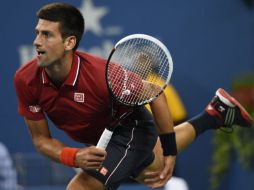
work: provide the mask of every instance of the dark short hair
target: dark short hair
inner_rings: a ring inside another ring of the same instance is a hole
[[[83,35],[85,25],[84,18],[79,10],[75,7],[71,5],[64,3],[53,3],[43,6],[37,13],[37,18],[42,19],[54,22],[59,22],[60,26],[59,30],[61,33],[63,39],[70,36],[75,36],[77,40],[77,42],[74,48],[74,50],[76,50]]]

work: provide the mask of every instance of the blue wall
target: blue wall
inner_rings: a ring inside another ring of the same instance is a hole
[[[113,44],[123,36],[134,33],[145,33],[160,38],[166,45],[172,54],[175,68],[173,75],[172,82],[180,94],[190,117],[202,110],[213,95],[215,90],[220,87],[230,90],[231,82],[233,78],[240,74],[254,70],[254,9],[247,7],[244,0],[189,0],[183,1],[167,0],[138,0],[119,1],[109,0],[105,1],[101,0],[66,0],[62,2],[72,3],[82,10],[90,5],[94,10],[86,17],[88,28],[80,48],[106,57]],[[0,119],[1,127],[0,140],[6,144],[12,153],[21,152],[35,152],[30,137],[22,119],[17,113],[17,104],[13,84],[13,74],[22,62],[33,56],[32,42],[34,38],[34,28],[37,21],[35,13],[42,5],[54,1],[47,0],[43,1],[33,0],[29,1],[5,1],[1,3],[0,20],[1,61],[0,68],[0,79],[1,91],[0,95],[1,115]],[[211,143],[213,132],[207,132],[194,143],[185,151],[178,156],[177,167],[177,173],[186,179],[189,184],[191,190],[203,190],[208,189],[209,167],[211,160],[212,148]],[[67,143],[73,143],[60,132],[52,127],[53,133]],[[229,180],[230,187],[239,187]],[[89,23],[92,19],[98,22]]]

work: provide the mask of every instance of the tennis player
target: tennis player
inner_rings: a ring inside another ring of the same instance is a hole
[[[37,13],[38,21],[35,31],[36,35],[34,43],[37,52],[37,56],[17,70],[14,79],[18,101],[18,111],[24,118],[25,122],[29,129],[33,143],[39,152],[49,158],[70,167],[75,167],[83,169],[70,182],[67,187],[68,190],[86,190],[117,189],[119,185],[129,178],[134,178],[150,187],[155,188],[164,186],[171,177],[177,154],[190,144],[199,135],[208,129],[217,129],[223,126],[230,127],[235,124],[245,127],[251,127],[253,120],[240,104],[222,89],[218,89],[215,96],[209,104],[204,112],[189,121],[174,127],[164,94],[162,94],[150,104],[153,116],[143,107],[138,108],[116,128],[106,150],[100,149],[95,146],[102,132],[111,119],[110,96],[106,86],[105,75],[105,60],[90,54],[76,51],[84,31],[84,20],[79,10],[71,5],[60,3],[54,3],[43,6]],[[57,128],[62,130],[75,141],[86,144],[84,147],[69,147],[50,135],[47,118],[51,120]],[[117,105],[117,113],[124,111],[128,108]]]

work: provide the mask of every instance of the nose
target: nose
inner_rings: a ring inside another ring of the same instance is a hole
[[[34,46],[40,46],[41,44],[41,40],[40,35],[36,35],[36,36],[33,42]]]

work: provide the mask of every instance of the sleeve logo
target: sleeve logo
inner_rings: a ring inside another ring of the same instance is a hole
[[[74,101],[77,102],[84,103],[84,93],[74,93]]]
[[[33,113],[37,113],[41,111],[41,107],[38,105],[33,105],[29,106],[29,111]]]

